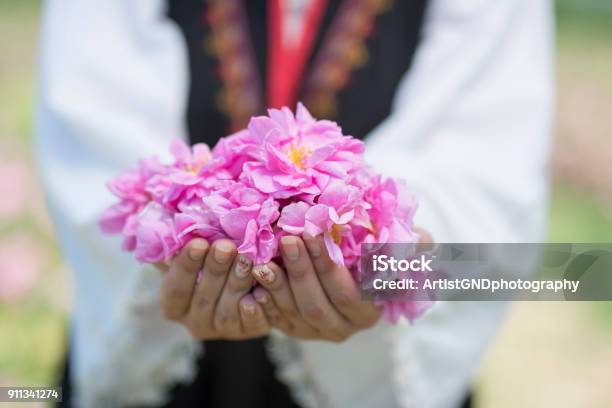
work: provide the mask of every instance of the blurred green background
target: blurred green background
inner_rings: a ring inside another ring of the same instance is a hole
[[[53,238],[53,232],[44,208],[31,154],[32,138],[33,83],[36,41],[40,11],[39,1],[29,0],[1,0],[0,5],[0,196],[0,385],[47,385],[52,383],[61,364],[65,345],[67,322],[66,313],[70,306],[70,283]],[[557,58],[557,125],[553,161],[553,180],[549,240],[555,242],[612,242],[612,0],[563,0],[557,2],[558,47]],[[485,358],[476,387],[477,407],[512,407],[519,406],[562,407],[612,407],[612,393],[610,389],[612,362],[612,305],[608,303],[534,303],[515,304],[505,324]]]

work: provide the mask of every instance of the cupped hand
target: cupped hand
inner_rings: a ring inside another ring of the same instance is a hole
[[[281,239],[281,252],[286,271],[272,262],[254,267],[253,275],[262,286],[255,288],[253,295],[255,299],[262,307],[269,323],[286,334],[297,338],[326,340],[340,342],[345,340],[357,332],[372,327],[380,318],[383,310],[371,302],[362,300],[359,288],[346,267],[337,265],[330,259],[322,238],[286,236]]]
[[[270,326],[261,307],[250,293],[253,282],[251,274],[251,261],[237,254],[235,244],[229,240],[219,240],[210,245],[205,239],[196,238],[191,241],[167,264],[157,266],[164,272],[161,288],[161,308],[165,318],[183,324],[193,337],[199,339],[245,339],[263,336],[269,331]]]

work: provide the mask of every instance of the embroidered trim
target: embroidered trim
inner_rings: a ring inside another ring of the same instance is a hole
[[[328,399],[316,385],[313,376],[308,370],[297,341],[286,336],[281,333],[273,331],[268,338],[267,350],[269,358],[274,362],[277,367],[276,374],[277,378],[288,386],[292,396],[299,405],[305,408],[324,408],[329,406]]]
[[[230,131],[236,131],[242,129],[247,125],[249,118],[262,111],[263,101],[260,79],[248,30],[248,22],[243,2],[239,0],[208,0],[203,15],[203,23],[210,25],[210,33],[204,40],[204,50],[218,59],[218,74],[222,83],[222,87],[217,96],[216,102],[218,109],[230,118]]]
[[[349,83],[351,72],[367,64],[369,55],[365,41],[372,35],[376,16],[389,10],[392,6],[393,0],[345,0],[342,4],[338,13],[329,30],[323,44],[316,57],[312,68],[305,82],[302,100],[314,116],[325,118],[332,118],[337,116],[338,110],[337,93]]]
[[[207,0],[207,6],[203,15],[203,23],[210,25],[210,32],[204,40],[204,50],[219,60],[218,71],[222,86],[217,96],[216,103],[220,111],[230,117],[230,131],[236,131],[245,127],[250,117],[262,111],[265,104],[261,87],[261,83],[248,30],[248,22],[243,2],[239,0]],[[344,0],[325,37],[320,50],[315,50],[316,56],[311,68],[307,69],[301,98],[315,116],[329,118],[337,116],[338,110],[337,93],[349,84],[351,72],[367,64],[369,60],[369,54],[365,42],[373,34],[376,17],[392,8],[393,0]]]
[[[101,341],[109,347],[103,354],[95,367],[91,367],[85,372],[81,371],[73,372],[72,380],[75,384],[73,406],[99,408],[116,406],[162,404],[169,399],[170,386],[176,383],[187,383],[193,380],[197,372],[196,367],[197,358],[204,352],[200,342],[192,339],[185,330],[165,320],[159,312],[159,273],[146,265],[144,270],[133,276],[130,285],[130,297],[121,305],[116,327],[108,331],[106,340]],[[156,342],[148,341],[161,333],[165,333],[162,339]],[[73,352],[88,345],[74,344]],[[78,360],[78,354],[72,361]]]
[[[426,389],[420,369],[415,357],[419,351],[414,349],[414,343],[411,339],[411,335],[414,330],[406,321],[400,321],[394,330],[398,331],[391,338],[391,345],[390,347],[392,359],[394,365],[391,370],[391,376],[394,386],[397,391],[395,396],[400,406],[407,407],[413,407],[422,406],[427,399],[425,398],[424,391]]]

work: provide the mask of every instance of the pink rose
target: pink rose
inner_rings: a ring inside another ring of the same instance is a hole
[[[366,166],[363,159],[364,146],[362,142],[342,134],[341,128],[334,122],[314,119],[303,105],[299,104],[295,115],[287,108],[269,110],[268,115],[252,118],[247,128],[221,139],[211,151],[206,145],[198,144],[191,147],[178,140],[171,144],[172,163],[161,163],[156,157],[140,161],[138,169],[127,171],[109,182],[108,187],[119,200],[102,214],[99,223],[103,232],[123,236],[123,249],[134,252],[138,261],[153,263],[170,258],[195,236],[212,241],[225,238],[235,241],[239,253],[252,259],[255,264],[265,263],[279,256],[279,240],[284,234],[322,236],[327,250],[335,263],[346,266],[356,281],[360,279],[359,269],[362,243],[415,242],[418,237],[413,231],[412,220],[417,207],[415,199],[407,193],[402,183],[392,179],[384,179]],[[413,319],[428,307],[427,303],[406,302],[384,302],[385,316],[393,322],[401,315]]]
[[[181,247],[185,243],[180,241],[176,233],[172,213],[157,203],[151,203],[139,214],[135,229],[135,234],[136,242],[135,255],[138,260],[142,262],[153,263],[168,259],[174,255]]]

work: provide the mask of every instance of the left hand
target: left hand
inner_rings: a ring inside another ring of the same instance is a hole
[[[253,294],[257,302],[262,305],[268,321],[273,326],[290,336],[306,339],[318,339],[339,342],[344,341],[356,332],[369,328],[377,323],[382,313],[382,309],[371,302],[362,300],[359,288],[346,267],[337,265],[329,257],[322,238],[286,236],[281,239],[281,252],[287,272],[272,262],[254,267],[253,276],[262,286],[255,289]]]
[[[241,256],[237,256],[235,243],[227,239],[216,240],[212,245],[202,238],[195,238],[188,243],[171,261],[156,265],[163,273],[160,298],[160,305],[165,318],[183,325],[196,340],[217,340],[221,339],[238,340],[250,339],[266,335],[270,329],[262,308],[254,299],[250,293],[253,281],[250,271],[251,262]],[[203,272],[198,280],[199,271]]]

